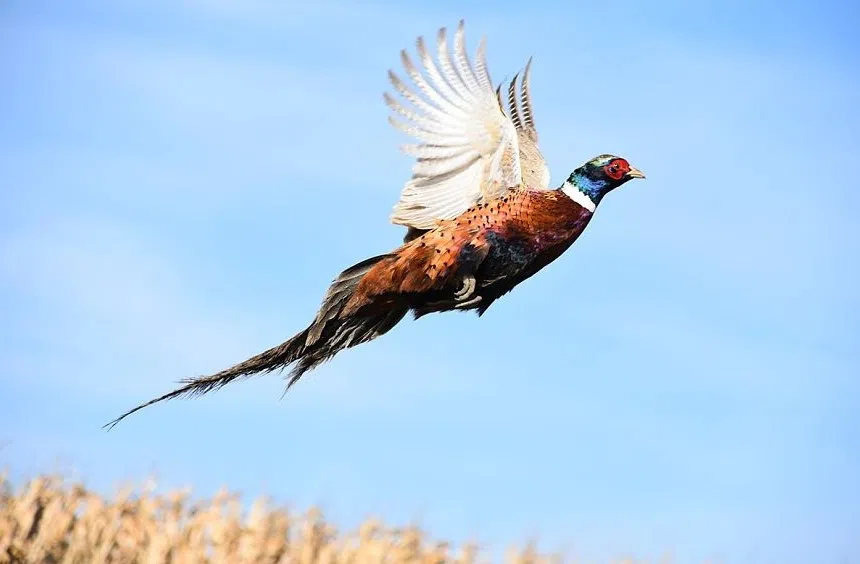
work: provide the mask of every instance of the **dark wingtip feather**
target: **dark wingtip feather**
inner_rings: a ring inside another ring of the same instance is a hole
[[[510,113],[510,117],[514,125],[518,129],[520,129],[522,124],[517,101],[516,92],[517,80],[519,76],[517,72],[509,84],[508,93],[508,104]]]
[[[530,87],[530,80],[531,68],[533,57],[530,56],[524,70],[521,82],[521,94],[520,92],[521,103],[523,110],[523,125],[528,129],[534,131],[535,129],[534,118],[532,107]]]

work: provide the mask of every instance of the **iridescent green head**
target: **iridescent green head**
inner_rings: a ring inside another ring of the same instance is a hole
[[[603,154],[592,159],[573,171],[562,187],[569,196],[592,212],[605,194],[634,178],[646,178],[643,173],[630,165],[626,159],[608,154]]]

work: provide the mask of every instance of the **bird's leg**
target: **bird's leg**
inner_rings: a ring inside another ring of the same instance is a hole
[[[485,245],[477,248],[473,243],[467,243],[460,251],[458,257],[459,264],[456,275],[460,285],[453,295],[455,302],[454,309],[466,309],[482,301],[482,296],[476,294],[478,286],[475,274],[478,268],[488,252],[489,247]]]

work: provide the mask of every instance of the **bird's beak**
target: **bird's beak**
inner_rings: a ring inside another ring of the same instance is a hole
[[[639,170],[634,167],[631,166],[629,170],[625,175],[629,178],[637,178],[644,179],[645,175]]]

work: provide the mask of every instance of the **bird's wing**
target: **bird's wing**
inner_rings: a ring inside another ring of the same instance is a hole
[[[389,78],[396,91],[407,101],[408,106],[385,92],[386,103],[393,112],[407,121],[402,121],[391,116],[389,122],[420,142],[402,147],[405,152],[416,157],[411,179],[407,181],[394,208],[391,219],[393,223],[420,229],[432,229],[438,220],[452,219],[475,204],[498,196],[509,189],[521,185],[523,180],[518,132],[512,119],[504,113],[494,90],[486,65],[484,38],[478,46],[473,67],[466,53],[463,21],[460,22],[454,36],[453,57],[449,53],[445,27],[441,28],[437,35],[438,66],[428,52],[421,37],[417,39],[417,51],[426,79],[413,63],[405,50],[401,52],[403,67],[417,89],[411,88],[393,71],[389,71]]]
[[[538,146],[538,135],[534,120],[534,115],[530,87],[530,79],[532,58],[530,58],[525,67],[519,85],[519,97],[517,90],[517,75],[510,81],[507,91],[507,106],[503,101],[501,83],[496,90],[496,94],[499,106],[505,108],[508,116],[516,129],[518,140],[520,166],[523,184],[534,190],[544,190],[549,189],[550,173],[548,166]]]

